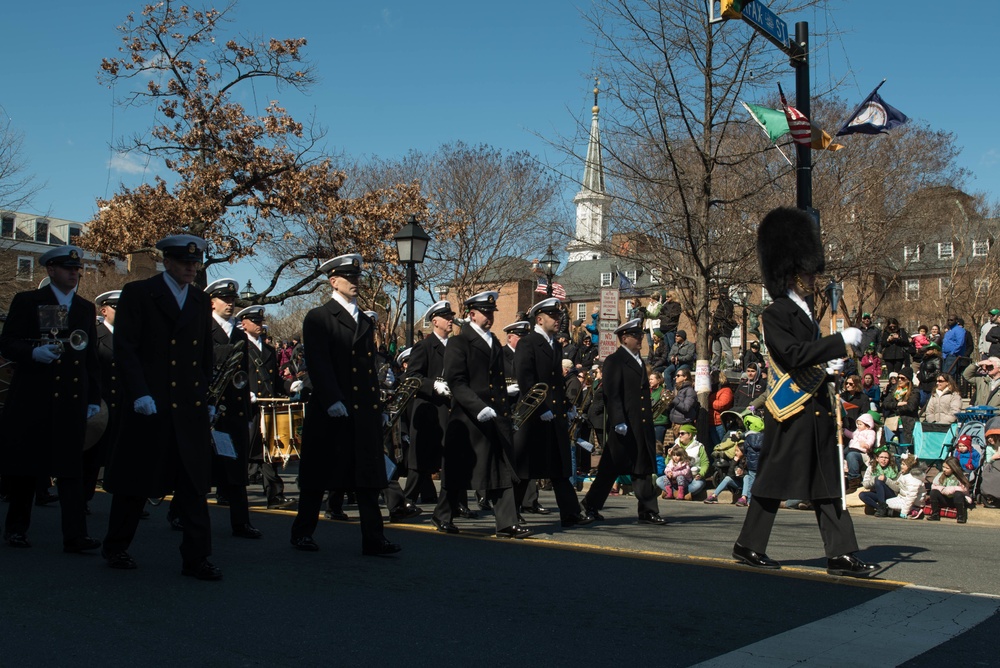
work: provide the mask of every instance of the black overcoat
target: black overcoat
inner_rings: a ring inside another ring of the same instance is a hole
[[[108,412],[108,421],[104,433],[95,445],[97,461],[104,461],[114,444],[119,434],[121,419],[122,393],[122,385],[119,372],[114,357],[114,335],[104,322],[96,325],[97,339],[96,347],[100,366],[101,388],[101,395],[106,405]]]
[[[238,369],[246,374],[246,384],[238,389],[232,381],[226,387],[219,402],[220,413],[214,426],[215,430],[229,435],[237,455],[236,459],[228,457],[215,456],[213,462],[213,477],[217,483],[224,482],[231,484],[246,485],[247,479],[250,432],[250,354],[248,348],[254,345],[247,340],[245,332],[234,326],[229,336],[222,327],[213,316],[212,325],[213,355],[214,360],[213,377],[234,351],[235,347],[240,340],[244,343],[242,351],[238,356],[240,360]]]
[[[123,382],[121,433],[111,452],[105,473],[104,488],[113,493],[141,497],[161,497],[173,491],[181,466],[199,494],[206,494],[210,488],[213,451],[210,432],[207,397],[213,366],[212,319],[207,295],[193,286],[188,287],[183,309],[179,307],[162,273],[148,279],[124,285],[116,311],[114,346],[115,359]],[[134,410],[134,400],[147,395],[153,398],[158,413],[145,417]]]
[[[491,346],[467,323],[459,335],[451,338],[446,348],[444,374],[454,399],[447,426],[445,441],[445,466],[444,485],[446,489],[461,491],[469,489],[503,489],[511,487],[515,480],[508,462],[512,440],[509,404],[507,400],[501,346],[494,335]],[[492,407],[498,416],[493,420],[479,423],[477,416],[486,407]]]
[[[561,344],[556,339],[551,347],[545,336],[533,331],[519,340],[515,353],[515,371],[522,398],[536,382],[548,384],[548,392],[544,402],[514,435],[514,473],[520,479],[539,478],[568,478],[571,474],[572,465],[567,418],[568,405],[566,400],[561,363]],[[556,418],[544,423],[540,418],[548,409]]]
[[[278,357],[275,349],[263,341],[260,350],[248,338],[248,347],[250,364],[249,383],[249,389],[255,396],[272,398],[284,393],[280,380],[278,369]],[[251,408],[251,416],[254,421],[250,433],[250,442],[249,455],[252,460],[263,460],[263,435],[260,429],[260,411]]]
[[[408,424],[409,446],[406,450],[406,465],[408,469],[429,473],[440,470],[443,451],[444,434],[451,406],[451,398],[434,393],[434,380],[444,378],[444,365],[446,345],[433,333],[415,344],[409,358],[405,378],[420,378],[421,386],[412,402]]]
[[[382,410],[376,364],[373,321],[361,311],[357,322],[335,298],[322,305],[308,312],[303,323],[303,341],[306,363],[313,387],[304,417],[299,476],[299,488],[313,490],[371,488],[384,489],[387,485],[381,421]],[[330,418],[326,410],[338,401],[344,402],[348,417]]]
[[[0,356],[16,364],[8,391],[0,428],[0,473],[25,476],[46,475],[79,478],[82,473],[82,458],[87,404],[100,404],[100,373],[96,347],[96,317],[94,304],[74,294],[69,308],[67,329],[57,334],[64,339],[74,330],[83,330],[89,338],[87,348],[77,352],[67,344],[60,358],[49,364],[36,363],[31,356],[36,344],[30,340],[40,338],[38,307],[59,305],[51,287],[18,293],[12,301],[0,339]]]
[[[806,402],[802,411],[782,422],[776,421],[768,410],[764,411],[763,443],[758,470],[752,493],[762,498],[787,499],[827,499],[840,497],[843,465],[839,458],[835,420],[826,384]],[[790,298],[782,297],[775,300],[762,314],[761,321],[764,327],[764,338],[773,363],[783,371],[823,364],[846,355],[846,347],[840,333],[820,338],[818,325]]]
[[[647,476],[656,472],[655,461],[655,436],[652,418],[651,395],[647,373],[624,347],[620,347],[617,351],[606,358],[603,368],[603,381],[601,386],[607,419],[607,441],[606,446],[614,461],[623,463],[621,474]],[[628,426],[626,435],[622,436],[613,430],[615,426],[623,423]]]

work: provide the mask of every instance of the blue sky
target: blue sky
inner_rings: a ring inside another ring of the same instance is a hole
[[[411,149],[432,150],[443,142],[485,143],[507,150],[526,149],[553,163],[563,159],[543,139],[575,133],[575,124],[589,117],[594,51],[580,8],[590,7],[586,0],[512,0],[502,3],[440,1],[388,2],[285,0],[281,3],[243,0],[234,13],[234,27],[245,33],[308,38],[307,54],[321,81],[308,97],[285,92],[280,101],[298,118],[313,114],[328,128],[327,147],[354,155],[400,156]],[[120,181],[133,185],[154,174],[133,159],[112,159],[108,146],[116,138],[153,122],[152,108],[129,110],[112,107],[113,94],[96,80],[101,58],[113,55],[120,39],[114,28],[141,6],[137,1],[115,0],[82,3],[59,0],[54,3],[13,3],[4,10],[4,39],[0,41],[0,58],[5,62],[0,110],[24,136],[24,150],[32,171],[47,185],[34,202],[33,211],[71,220],[89,220],[97,198],[113,195]],[[819,47],[813,59],[814,92],[824,88],[830,80],[848,76],[838,94],[857,103],[885,76],[882,97],[912,118],[955,133],[962,153],[958,162],[972,172],[969,189],[1000,196],[1000,141],[991,129],[1000,97],[997,76],[991,73],[997,54],[995,33],[1000,11],[994,3],[889,2],[830,2],[827,9],[784,17],[789,24],[806,19],[814,31],[837,29],[845,34]],[[727,22],[725,29],[750,31],[740,22]],[[795,89],[790,68],[784,88]],[[257,96],[261,109],[270,97],[263,92]]]

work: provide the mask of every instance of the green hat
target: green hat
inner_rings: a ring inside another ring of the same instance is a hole
[[[684,424],[679,427],[679,431],[689,433],[693,435],[697,435],[697,428],[692,424]]]
[[[663,337],[663,332],[659,329],[658,328],[653,330],[653,336],[662,339]]]
[[[874,410],[871,410],[866,413],[871,416],[875,422],[876,426],[882,423],[882,416],[879,412]]]
[[[936,349],[940,350],[940,345],[939,345],[935,342],[929,342],[925,347],[925,349]]]
[[[989,314],[993,316],[1000,315],[1000,309],[998,309],[994,308],[989,311]]]

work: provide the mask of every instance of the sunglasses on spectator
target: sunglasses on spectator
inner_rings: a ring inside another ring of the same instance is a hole
[[[947,382],[947,380],[943,378],[939,378],[935,380],[939,383]]]

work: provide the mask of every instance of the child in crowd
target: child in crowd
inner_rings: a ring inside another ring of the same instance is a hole
[[[923,469],[918,466],[918,460],[910,453],[900,460],[900,474],[897,480],[898,484],[898,491],[897,495],[885,501],[887,508],[897,513],[901,517],[911,517],[915,519],[921,516],[919,510],[911,516],[911,511],[915,508],[919,509],[921,498],[925,489]]]
[[[756,475],[761,450],[763,443],[763,432],[764,424],[763,419],[753,415],[749,415],[744,418],[744,424],[747,430],[744,436],[744,443],[743,448],[746,472],[743,479],[742,495],[736,502],[736,506],[747,507],[751,498],[751,491]]]
[[[715,470],[725,477],[731,477],[739,459],[743,456],[740,446],[743,440],[742,434],[737,431],[731,431],[726,439],[721,442],[713,449],[711,461]]]
[[[861,358],[860,363],[861,370],[863,374],[871,374],[876,381],[881,378],[882,368],[882,361],[876,351],[876,345],[873,341],[868,346]]]
[[[968,434],[963,434],[958,438],[954,455],[962,469],[967,475],[972,472],[978,470],[981,460],[981,454],[973,448],[972,439]]]
[[[985,433],[986,443],[985,456],[987,461],[991,461],[1000,459],[1000,417],[993,417],[986,424]]]
[[[876,380],[872,373],[865,372],[862,382],[862,390],[868,397],[872,406],[880,406],[881,404],[882,394],[880,385]]]
[[[876,434],[874,430],[874,420],[870,414],[864,413],[857,418],[856,427],[851,437],[846,453],[847,493],[849,494],[858,489],[862,483],[862,474],[861,470],[865,455],[870,455],[876,439]]]
[[[895,458],[891,456],[886,446],[876,449],[869,466],[866,470],[863,482],[864,491],[859,494],[860,500],[866,504],[866,508],[872,508],[875,517],[888,517],[888,501],[899,493],[899,485],[897,481],[899,474]]]
[[[967,503],[971,503],[971,499],[968,495],[969,489],[969,483],[957,459],[949,456],[942,464],[941,472],[934,478],[928,497],[933,511],[926,517],[930,521],[939,521],[941,506],[954,507],[957,512],[957,523],[967,523]]]
[[[697,428],[692,424],[679,425],[675,444],[684,447],[690,460],[692,469],[687,492],[692,497],[699,494],[704,488],[706,484],[704,478],[709,468],[709,459],[705,446],[696,438]]]
[[[691,462],[684,447],[680,445],[674,445],[669,452],[670,459],[665,466],[664,475],[657,479],[657,485],[663,489],[661,498],[666,499],[675,498],[679,500],[685,499],[689,482],[692,476]]]

